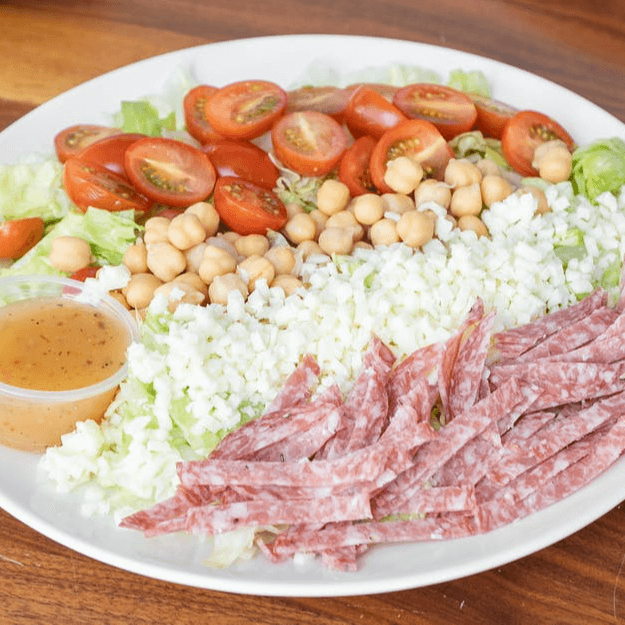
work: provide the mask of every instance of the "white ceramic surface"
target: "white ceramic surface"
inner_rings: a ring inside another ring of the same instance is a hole
[[[212,570],[201,563],[208,550],[196,538],[178,535],[146,539],[141,534],[116,528],[110,519],[86,518],[79,513],[79,500],[73,495],[59,495],[37,479],[38,456],[0,448],[0,504],[7,512],[39,532],[68,547],[93,558],[136,573],[191,586],[238,593],[283,596],[336,596],[386,592],[438,583],[477,573],[521,558],[566,537],[600,517],[625,499],[625,458],[582,491],[541,512],[489,534],[451,541],[375,547],[366,554],[357,573],[338,573],[323,569],[318,563],[272,565],[262,558],[225,570]],[[53,136],[66,126],[83,122],[107,122],[110,114],[118,110],[120,101],[160,92],[178,70],[191,71],[199,81],[219,86],[235,80],[254,78],[271,79],[288,88],[312,62],[324,62],[341,73],[398,62],[436,69],[445,78],[455,68],[483,70],[492,85],[493,97],[521,108],[533,108],[554,116],[582,144],[593,139],[617,135],[625,139],[625,125],[595,105],[556,84],[507,65],[465,53],[417,43],[374,38],[313,35],[240,40],[187,49],[146,60],[96,78],[49,101],[0,133],[0,162],[11,163],[32,152],[51,153]]]

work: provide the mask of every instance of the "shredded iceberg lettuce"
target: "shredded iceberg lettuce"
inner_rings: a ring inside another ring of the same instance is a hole
[[[458,90],[487,97],[491,97],[491,92],[489,83],[484,73],[480,70],[475,70],[467,71],[460,69],[451,70],[447,85]]]
[[[571,178],[576,192],[584,195],[593,201],[604,192],[618,193],[625,182],[625,141],[619,138],[614,138],[598,140],[586,146],[576,149],[573,155],[573,169]]]

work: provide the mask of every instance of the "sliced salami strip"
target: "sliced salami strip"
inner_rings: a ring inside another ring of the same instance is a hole
[[[525,443],[525,439],[527,439],[544,425],[556,417],[556,413],[549,411],[538,411],[525,414],[515,423],[513,429],[508,429],[501,439],[502,444],[510,447],[514,445],[521,445]]]
[[[321,530],[316,530],[300,533],[295,541],[289,540],[285,534],[278,535],[272,546],[273,552],[283,555],[291,555],[298,552],[318,552],[328,549],[335,549],[355,545],[364,545],[376,543],[389,543],[440,540],[463,537],[477,533],[475,524],[470,515],[450,518],[439,518],[433,517],[422,519],[402,521],[389,521],[362,523],[336,526],[331,524]]]
[[[544,358],[536,362],[504,365],[492,369],[490,378],[492,386],[497,387],[506,380],[513,378],[521,379],[534,384],[543,385],[544,390],[531,408],[532,411],[544,410],[553,407],[617,393],[625,389],[625,382],[622,378],[625,371],[625,362],[612,364],[565,362],[552,362]]]
[[[491,333],[495,318],[495,313],[491,312],[482,319],[478,323],[467,338],[460,346],[457,358],[453,368],[449,389],[448,403],[445,411],[448,421],[467,410],[476,402],[481,382],[490,343]]]
[[[212,535],[229,531],[243,527],[298,523],[314,523],[364,519],[372,517],[367,493],[345,497],[318,498],[313,501],[303,500],[243,501],[224,506],[220,505],[212,505],[189,508],[186,514],[185,529],[190,533],[206,535]]]
[[[585,345],[598,337],[612,325],[618,316],[616,311],[606,306],[593,311],[587,317],[576,322],[553,334],[533,348],[524,353],[516,359],[516,363],[533,361],[541,358],[559,356]]]
[[[449,424],[438,431],[438,435],[418,450],[413,465],[387,486],[376,499],[376,515],[386,516],[407,499],[466,443],[487,428],[489,424],[506,414],[519,405],[526,406],[536,400],[537,392],[533,388],[520,385],[515,379],[511,379]]]
[[[551,420],[533,436],[526,440],[522,446],[505,446],[500,457],[489,473],[490,479],[496,483],[503,485],[529,468],[542,462],[565,447],[589,434],[608,421],[613,420],[625,412],[625,393],[620,393],[596,403],[564,418],[556,418]]]
[[[310,398],[313,388],[318,382],[318,378],[320,373],[320,369],[314,357],[310,355],[306,355],[284,385],[271,403],[266,409],[266,413],[279,412],[288,409]]]
[[[340,427],[336,404],[318,401],[307,404],[301,404],[282,411],[269,413],[242,426],[225,437],[210,456],[215,459],[245,459],[251,457],[260,450],[270,446],[292,435],[307,431],[319,421],[323,421],[326,427],[335,432]]]
[[[395,514],[401,514],[412,513],[416,514],[423,513],[433,513],[455,511],[472,511],[476,509],[476,503],[474,489],[473,485],[456,485],[454,486],[446,486],[423,488],[416,491],[396,510]]]
[[[522,326],[493,335],[498,361],[505,361],[516,358],[535,346],[549,336],[565,327],[583,319],[597,309],[606,305],[607,298],[604,290],[597,290],[586,298],[566,308],[560,309]]]

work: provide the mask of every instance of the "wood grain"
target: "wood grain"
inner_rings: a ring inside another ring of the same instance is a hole
[[[621,0],[471,0],[339,0],[274,0],[233,2],[229,0],[126,0],[13,0],[0,4],[0,129],[51,97],[102,73],[159,53],[213,41],[287,33],[335,33],[391,37],[448,46],[503,61],[558,82],[588,98],[625,121],[625,3]],[[593,524],[562,541],[535,554],[471,577],[411,590],[360,597],[318,599],[241,596],[185,587],[128,573],[68,550],[0,511],[0,625],[67,624],[100,625],[132,623],[138,625],[216,623],[220,625],[255,623],[270,625],[409,625],[526,625],[602,625],[625,623],[625,509],[620,505]]]

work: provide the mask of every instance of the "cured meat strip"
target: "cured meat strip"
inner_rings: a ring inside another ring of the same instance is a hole
[[[372,517],[367,493],[358,493],[346,497],[336,496],[311,500],[244,501],[226,505],[212,505],[188,508],[185,520],[185,530],[191,533],[211,536],[243,527],[311,522],[312,523],[365,519]]]
[[[504,484],[529,468],[538,464],[568,445],[582,438],[610,420],[625,412],[625,393],[620,393],[595,403],[588,408],[579,411],[564,418],[555,418],[538,431],[535,435],[525,441],[522,446],[504,447],[501,456],[489,472],[490,479],[499,484]]]
[[[444,518],[433,517],[406,521],[388,521],[351,524],[331,524],[320,530],[311,530],[300,533],[295,541],[283,534],[277,536],[271,549],[278,555],[291,555],[298,552],[318,552],[329,548],[333,549],[357,545],[366,545],[376,543],[392,543],[412,541],[425,541],[457,538],[475,534],[477,529],[472,518],[468,516]]]
[[[401,514],[412,513],[416,514],[423,513],[433,513],[455,511],[472,511],[476,509],[476,503],[473,485],[453,485],[451,486],[445,486],[425,488],[420,489],[414,492],[409,499],[402,504],[395,512],[395,514]]]
[[[533,361],[540,358],[560,355],[571,351],[588,343],[603,333],[616,320],[618,313],[611,308],[603,307],[593,311],[587,317],[576,322],[553,334],[533,348],[524,353],[516,359],[516,363]]]
[[[515,379],[511,379],[439,431],[436,437],[418,451],[413,465],[387,486],[376,499],[376,518],[390,514],[418,489],[456,453],[463,445],[486,429],[488,425],[519,405],[526,406],[534,401],[537,395],[536,391],[530,387],[522,386]]]
[[[560,309],[522,326],[493,335],[498,361],[505,361],[516,358],[538,344],[552,334],[573,323],[582,320],[598,308],[605,306],[607,299],[604,290],[597,290],[586,298],[566,308]]]
[[[446,410],[447,420],[451,420],[457,415],[467,410],[476,402],[481,382],[491,338],[491,333],[495,318],[495,313],[491,312],[483,318],[479,322],[468,337],[460,346],[459,352],[452,373],[449,389],[449,396]]]
[[[561,405],[617,393],[625,389],[625,382],[622,378],[625,368],[625,362],[612,364],[565,362],[552,362],[544,358],[536,362],[504,365],[492,369],[490,378],[492,386],[497,387],[507,380],[515,378],[543,386],[544,391],[532,406],[530,411],[537,411]]]
[[[320,373],[320,369],[314,357],[310,355],[305,355],[300,363],[271,403],[266,409],[266,413],[278,412],[289,409],[299,403],[307,400],[311,395],[313,387],[318,383],[318,377]]]

